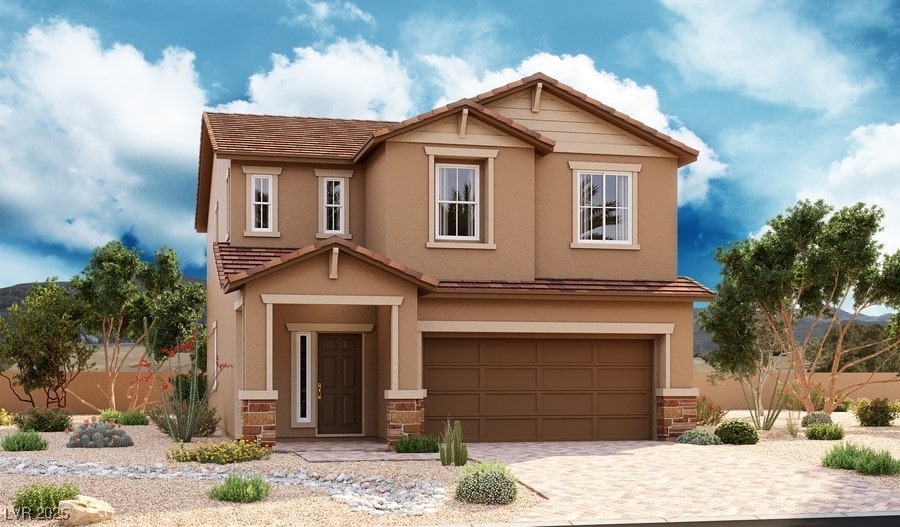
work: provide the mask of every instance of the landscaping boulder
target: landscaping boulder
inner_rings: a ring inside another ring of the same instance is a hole
[[[78,526],[91,524],[101,522],[112,518],[115,512],[112,506],[108,503],[93,497],[81,495],[77,495],[73,500],[63,500],[59,502],[59,525],[66,526]]]

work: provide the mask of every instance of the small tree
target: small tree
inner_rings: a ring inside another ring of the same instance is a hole
[[[18,399],[36,406],[32,393],[35,389],[43,391],[46,397],[45,407],[66,407],[67,388],[82,370],[86,369],[92,351],[83,344],[80,338],[82,308],[72,296],[52,278],[32,287],[21,304],[11,306],[6,319],[0,319],[0,376],[4,377]],[[15,381],[4,372],[8,366],[16,366]],[[20,387],[24,393],[20,393],[15,387]]]
[[[156,252],[154,262],[143,262],[138,251],[127,248],[117,241],[113,241],[95,249],[88,264],[80,275],[72,279],[78,297],[86,307],[87,331],[99,336],[107,375],[107,386],[98,386],[107,399],[107,408],[118,409],[115,390],[119,373],[132,362],[143,363],[148,357],[155,362],[168,359],[160,350],[165,347],[173,347],[187,338],[202,313],[202,307],[205,301],[203,288],[200,284],[183,282],[177,256],[172,249],[165,247]],[[135,393],[129,393],[129,409],[137,408],[139,400]],[[141,345],[146,345],[139,360],[128,360]],[[133,384],[132,389],[139,389],[142,384]]]
[[[874,370],[868,379],[837,389],[839,375],[857,364],[874,359],[886,359],[897,352],[900,345],[900,317],[893,315],[887,339],[851,360],[844,360],[850,350],[844,344],[850,326],[866,308],[877,305],[900,307],[900,251],[886,256],[874,237],[880,231],[883,213],[880,208],[859,203],[836,211],[822,201],[802,201],[768,222],[770,230],[761,236],[732,244],[728,249],[718,248],[715,258],[722,266],[722,283],[719,294],[710,306],[733,315],[728,340],[753,333],[753,326],[758,320],[773,337],[781,354],[788,358],[796,383],[796,396],[810,413],[815,409],[810,395],[813,373],[819,368],[825,353],[824,344],[832,333],[837,336],[833,355],[827,369],[830,375],[825,387],[825,410],[828,414],[844,399],[867,384],[900,381],[900,376],[885,380],[874,380]],[[813,330],[820,322],[826,325],[826,333],[819,346],[812,346]],[[795,335],[795,321],[808,316],[812,318],[810,329],[801,335]],[[735,294],[722,295],[721,290],[733,289]],[[841,317],[841,309],[849,309],[849,316]]]

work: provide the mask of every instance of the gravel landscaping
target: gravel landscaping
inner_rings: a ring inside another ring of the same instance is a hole
[[[66,433],[42,433],[50,442],[49,450],[29,452],[0,452],[0,506],[4,507],[3,524],[13,524],[7,518],[12,516],[12,498],[19,487],[37,482],[73,483],[84,493],[109,502],[117,511],[115,519],[103,525],[271,525],[304,524],[329,526],[350,525],[418,525],[507,522],[542,501],[540,497],[520,484],[519,498],[514,504],[504,507],[464,504],[452,499],[460,467],[444,467],[435,461],[397,461],[322,463],[309,463],[293,453],[275,453],[267,460],[221,465],[166,460],[165,453],[174,444],[153,425],[124,427],[136,444],[130,448],[66,448]],[[246,504],[218,502],[207,497],[206,492],[229,472],[263,474],[273,485],[271,494],[263,501]],[[53,521],[28,521],[28,526],[51,525]],[[0,436],[16,431],[15,427],[0,427]]]

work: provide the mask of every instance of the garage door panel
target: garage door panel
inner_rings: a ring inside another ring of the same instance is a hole
[[[428,395],[426,402],[426,432],[439,434],[443,432],[443,423],[448,417],[462,421],[466,441],[598,440],[649,439],[655,431],[655,402],[652,396],[652,341],[635,339],[515,338],[461,336],[456,338],[424,337],[423,342],[424,380]]]
[[[437,393],[435,394],[429,394],[426,404],[428,414],[438,417],[442,416],[445,421],[447,416],[476,415],[480,413],[480,396],[476,393]]]
[[[489,416],[530,415],[538,414],[538,394],[532,391],[528,393],[500,393],[488,392],[483,394],[482,415]]]
[[[537,371],[533,368],[502,368],[488,367],[484,369],[484,382],[481,389],[512,390],[533,390],[537,388]]]
[[[589,368],[571,368],[545,367],[541,369],[541,388],[545,390],[582,389],[592,389],[594,385],[593,371]]]
[[[548,393],[544,392],[541,398],[541,406],[540,413],[544,415],[589,415],[594,413],[594,396],[592,392],[578,393]]]
[[[535,416],[534,418],[485,418],[482,423],[480,439],[484,441],[506,441],[510,440],[523,441],[533,441],[539,439],[538,430],[538,420]]]
[[[445,368],[436,368],[427,371],[425,381],[430,388],[436,390],[478,390],[480,387],[480,379],[481,373],[479,368],[475,367],[449,367]]]
[[[538,361],[538,355],[535,342],[514,340],[512,341],[501,341],[485,342],[481,344],[480,349],[482,363],[487,364],[536,364]]]

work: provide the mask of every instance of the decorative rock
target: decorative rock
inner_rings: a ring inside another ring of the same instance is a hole
[[[77,495],[73,500],[63,500],[59,502],[59,525],[68,526],[78,526],[91,524],[101,522],[112,518],[115,512],[112,506],[106,502],[89,496]]]

